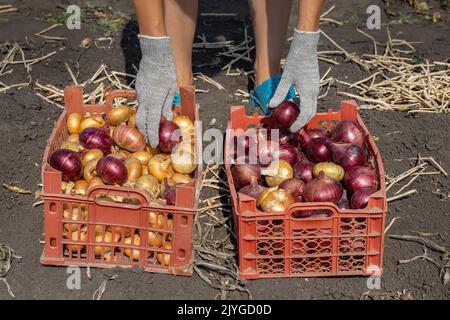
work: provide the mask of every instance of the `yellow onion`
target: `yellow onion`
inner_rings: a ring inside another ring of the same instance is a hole
[[[100,243],[98,242],[112,243],[113,239],[111,231],[107,229],[105,232],[104,240],[102,235],[102,231],[96,234],[95,238],[95,242]],[[106,249],[105,250],[105,254],[111,251],[109,247],[95,246],[95,255],[97,255],[98,256],[102,254],[102,248]],[[116,232],[115,231],[114,238],[114,242],[117,243],[120,241],[120,237],[121,237],[120,233]]]
[[[75,142],[67,141],[61,145],[60,149],[66,149],[71,150],[77,152],[78,152],[82,150],[82,146]]]
[[[162,229],[164,229],[166,226],[166,219],[164,215],[163,214],[159,214],[155,212],[150,212],[149,215],[149,226],[153,228]]]
[[[148,233],[148,245],[152,247],[161,247],[163,240],[163,236],[161,233],[157,233],[150,231]]]
[[[314,177],[318,177],[321,171],[323,171],[325,175],[326,176],[334,178],[340,181],[344,178],[345,173],[344,169],[340,166],[334,163],[330,162],[320,162],[322,163],[315,164],[313,168],[313,173]]]
[[[263,191],[259,196],[257,201],[259,206],[263,211],[268,212],[285,212],[290,205],[295,202],[295,199],[284,190],[283,189],[279,189],[275,188],[270,188]]]
[[[96,159],[101,159],[104,155],[102,151],[98,149],[89,149],[84,155],[82,159],[82,165],[85,166],[86,166],[89,161]]]
[[[183,142],[175,147],[171,154],[171,164],[174,170],[179,173],[186,174],[190,174],[195,171],[196,167],[197,167],[196,162],[194,148],[190,143]]]
[[[119,149],[117,153],[117,154],[121,156],[124,160],[128,158],[131,153],[129,151],[121,149]]]
[[[150,198],[152,200],[158,198],[161,192],[160,186],[159,183],[156,178],[151,175],[142,175],[142,176],[138,178],[134,186],[135,189],[142,191],[147,194]]]
[[[137,158],[141,163],[143,165],[148,165],[149,162],[153,155],[146,151],[139,151],[137,152],[131,153],[129,156],[129,158],[134,157],[132,158]]]
[[[104,126],[105,125],[105,121],[99,116],[90,116],[92,117],[88,117],[83,120],[80,125],[79,132],[83,131],[84,129],[92,127],[96,128],[100,128]]]
[[[135,128],[131,128],[125,125],[118,125],[114,130],[113,135],[113,139],[116,144],[120,147],[129,151],[134,152],[141,151],[145,149],[146,143],[144,136]]]
[[[87,192],[87,188],[88,184],[87,181],[83,180],[77,180],[75,183],[74,188],[75,194],[83,196],[86,196]]]
[[[93,177],[88,183],[87,187],[87,191],[88,193],[90,189],[96,186],[103,185],[104,185],[103,181],[98,177]]]
[[[120,107],[116,107],[109,111],[106,115],[107,120],[113,125],[115,126],[125,122],[129,119],[131,115],[131,111],[129,107],[125,106],[118,106]]]
[[[171,186],[178,184],[186,184],[192,181],[193,181],[193,179],[190,175],[178,173],[175,173],[172,177],[168,179],[168,183],[170,187]]]
[[[124,163],[127,169],[128,174],[128,178],[127,181],[132,182],[134,182],[138,180],[138,179],[142,174],[142,166],[139,160],[136,158],[131,157],[131,158],[126,159]]]
[[[166,154],[157,154],[151,158],[148,164],[149,169],[149,173],[155,177],[160,183],[166,178],[170,178],[174,173],[171,163],[170,156]]]
[[[66,141],[69,142],[73,142],[79,144],[79,135],[78,133],[76,134],[72,134],[68,137]]]
[[[65,239],[69,239],[69,240],[74,241],[86,242],[88,237],[87,226],[82,226],[79,233],[77,228],[76,231],[70,232],[66,230],[63,231],[63,238]],[[77,253],[78,249],[83,250],[85,247],[85,245],[74,245],[68,244],[66,245],[68,250],[73,253]],[[70,239],[69,238],[69,233],[70,235]]]
[[[190,118],[186,116],[181,115],[179,116],[174,116],[172,122],[173,122],[178,126],[181,131],[183,137],[183,141],[190,140],[192,136],[193,136],[195,131],[195,127],[193,122]]]
[[[149,173],[148,167],[149,166],[145,165],[140,166],[142,167],[142,175],[148,175]]]
[[[83,120],[83,116],[81,114],[77,113],[72,113],[68,116],[67,120],[67,124],[68,132],[71,134],[78,134],[81,130],[80,131],[81,124]]]
[[[83,171],[83,179],[89,183],[96,175],[97,177],[96,168],[97,164],[99,160],[100,159],[92,159],[84,166]]]
[[[289,163],[283,160],[276,160],[271,162],[269,166],[261,169],[261,174],[265,175],[265,181],[269,187],[276,187],[284,181],[293,177],[294,173],[292,168]]]
[[[86,207],[82,207],[81,210],[81,216],[78,207],[73,207],[72,209],[72,213],[71,215],[69,209],[64,210],[63,213],[63,219],[66,220],[77,221],[75,222],[82,221],[87,221],[87,218],[88,212]],[[65,231],[66,230],[74,231],[78,230],[78,224],[65,223],[63,226]]]
[[[124,250],[124,254],[128,257],[134,260],[138,261],[140,257],[140,251],[135,249],[131,250],[131,248],[125,248]],[[133,236],[135,237],[129,237],[125,238],[124,242],[126,245],[130,245],[132,242],[132,238],[133,238],[133,245],[135,246],[139,246],[140,244],[140,237],[137,233]]]
[[[158,262],[163,265],[165,266],[169,266],[170,264],[171,258],[171,254],[167,253],[157,253],[156,257]],[[168,250],[172,250],[172,242],[168,241],[167,240],[164,244],[164,249]]]
[[[127,124],[130,128],[136,128],[136,114],[134,114],[130,116]]]

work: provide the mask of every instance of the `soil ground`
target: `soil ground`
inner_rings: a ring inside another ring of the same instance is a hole
[[[64,42],[48,42],[32,35],[62,19],[65,5],[77,3],[89,12],[100,6],[110,12],[132,14],[131,2],[114,0],[96,1],[61,1],[1,0],[0,4],[11,4],[19,9],[16,13],[0,14],[0,42],[20,43],[24,45],[26,57],[36,57],[64,46],[57,54],[31,67],[31,86],[0,93],[0,168],[0,181],[20,186],[34,191],[40,182],[41,162],[46,141],[61,110],[37,97],[34,91],[35,83],[53,84],[61,88],[72,83],[63,63],[66,62],[79,73],[79,79],[86,79],[104,62],[113,70],[134,72],[131,64],[138,65],[139,53],[136,36],[137,26],[132,20],[116,30],[114,26],[100,26],[95,19],[85,19],[80,30],[69,30],[63,27],[53,30],[50,34],[67,37]],[[67,290],[66,285],[67,274],[65,268],[43,266],[38,262],[42,251],[43,207],[31,207],[34,201],[33,195],[20,195],[1,188],[0,193],[0,243],[8,243],[23,259],[21,263],[15,263],[6,277],[18,299],[90,299],[102,280],[112,274],[118,274],[118,278],[108,283],[103,299],[213,299],[217,293],[196,275],[190,278],[145,273],[138,269],[93,270],[93,280],[88,280],[84,272],[81,290]],[[360,111],[363,118],[371,133],[377,137],[387,174],[392,177],[411,167],[410,161],[396,161],[420,155],[433,157],[450,172],[450,114],[424,114],[408,115],[400,112]],[[448,199],[449,179],[443,176],[430,176],[417,179],[413,186],[419,192],[415,195],[389,204],[387,221],[399,217],[387,234],[411,234],[411,230],[440,234],[432,240],[450,249],[450,215]],[[408,259],[423,253],[423,247],[418,244],[385,238],[384,272],[381,291],[394,292],[406,290],[415,299],[450,299],[450,289],[443,285],[436,267],[424,259],[398,266],[398,259]],[[432,2],[435,9],[442,11],[443,21],[434,23],[411,11],[409,6],[395,1],[387,8],[382,0],[374,0],[382,9],[383,30],[370,32],[380,41],[386,40],[386,23],[395,20],[403,22],[389,25],[393,37],[422,42],[416,45],[418,58],[443,61],[450,57],[448,11],[440,9],[438,2]],[[368,290],[365,277],[350,278],[250,280],[246,285],[255,299],[357,299]],[[206,125],[215,117],[218,129],[225,130],[230,106],[242,103],[233,93],[238,89],[246,90],[250,83],[246,76],[229,77],[217,67],[196,67],[194,71],[201,71],[223,85],[226,90],[220,90],[201,81],[196,82],[199,89],[210,89],[209,93],[198,94],[201,118]],[[247,1],[225,0],[221,1],[200,1],[200,13],[238,13],[235,17],[211,17],[199,15],[198,35],[205,34],[209,41],[224,40],[242,41],[244,23],[250,24]],[[367,5],[355,0],[327,1],[326,8],[336,3],[336,8],[329,17],[345,22],[343,26],[323,25],[323,29],[349,52],[368,53],[372,51],[372,42],[355,31],[356,26],[365,27]],[[333,67],[330,75],[351,82],[362,79],[365,73],[352,63],[343,63]],[[107,49],[91,46],[88,50],[79,46],[84,37],[99,38],[106,34],[113,37],[112,46]],[[343,97],[337,95],[338,86],[333,86],[326,98],[319,100],[319,111],[336,108]],[[9,84],[27,81],[26,74],[18,64],[12,74],[0,77],[0,81]],[[195,50],[193,64],[198,65],[214,59],[216,50]],[[0,282],[0,299],[11,299],[4,287]],[[331,44],[322,38],[321,49],[333,48]],[[321,62],[321,73],[325,72],[330,65]],[[291,27],[297,16],[293,9],[291,20]],[[240,67],[251,70],[252,65],[244,63]],[[245,297],[231,294],[233,298]]]

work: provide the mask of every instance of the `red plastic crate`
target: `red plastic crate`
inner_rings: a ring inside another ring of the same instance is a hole
[[[232,131],[240,129],[246,131],[252,128],[260,128],[270,123],[270,118],[258,115],[246,116],[244,106],[232,107],[230,119],[225,142],[225,165],[232,198],[234,224],[238,241],[240,276],[244,279],[251,279],[285,277],[303,277],[369,275],[382,273],[382,265],[385,219],[387,209],[384,170],[380,154],[372,137],[358,114],[356,101],[343,101],[340,105],[340,110],[336,112],[319,113],[308,124],[307,128],[320,128],[329,130],[342,120],[352,120],[359,124],[365,133],[369,163],[376,171],[380,180],[380,190],[371,196],[367,208],[360,210],[340,210],[334,203],[296,203],[291,205],[285,213],[265,213],[257,208],[256,200],[238,193],[234,186],[233,178],[231,174],[230,153],[234,139]],[[299,211],[328,210],[333,214],[329,217],[319,217],[299,218]]]
[[[102,267],[106,268],[115,266],[128,267],[138,265],[150,272],[191,275],[193,226],[198,203],[202,172],[202,165],[200,160],[193,182],[176,187],[176,206],[160,206],[152,204],[144,193],[131,188],[108,186],[99,186],[92,188],[86,197],[62,194],[61,189],[61,173],[48,165],[49,156],[68,138],[66,123],[67,115],[74,112],[85,114],[86,112],[104,114],[112,108],[114,99],[120,97],[135,98],[135,91],[127,90],[112,91],[108,96],[104,105],[83,104],[83,93],[81,87],[69,87],[64,90],[65,109],[56,124],[46,146],[42,168],[44,212],[45,246],[41,259],[41,264],[52,265]],[[198,115],[193,88],[182,88],[180,92],[181,96],[181,105],[175,107],[174,112],[187,116],[193,121],[198,120]],[[196,126],[196,150],[198,159],[202,159],[201,130]],[[125,203],[104,201],[105,197],[121,197],[133,200]],[[130,235],[126,230],[139,235],[139,242],[134,243],[136,236],[132,235],[133,243],[125,243],[125,238]],[[68,229],[77,232],[68,239],[63,235],[65,223]],[[159,246],[159,241],[171,238],[172,248]],[[157,241],[149,240],[149,236],[156,236]],[[108,238],[108,231],[116,236]]]

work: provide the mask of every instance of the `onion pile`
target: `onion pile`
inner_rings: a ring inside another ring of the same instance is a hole
[[[379,178],[374,169],[368,165],[366,150],[367,143],[364,132],[358,124],[349,120],[339,121],[332,130],[316,128],[304,128],[295,133],[290,133],[289,128],[298,115],[298,108],[291,102],[284,102],[274,110],[268,122],[271,128],[259,130],[249,138],[245,133],[235,137],[235,148],[241,148],[245,154],[244,158],[235,157],[235,164],[230,168],[235,188],[243,195],[257,199],[258,208],[266,212],[285,212],[293,202],[331,202],[342,210],[364,209],[367,205],[371,195],[378,191],[379,185]],[[327,218],[332,214],[331,210],[316,210],[304,209],[293,213],[297,218],[318,217]],[[254,158],[249,145],[257,145],[257,161],[250,162]]]
[[[112,185],[135,189],[143,193],[153,204],[164,205],[175,205],[176,191],[179,185],[192,184],[197,167],[195,143],[195,127],[193,121],[186,116],[174,116],[173,122],[162,118],[159,133],[160,143],[158,147],[154,148],[147,145],[144,135],[136,128],[135,112],[127,106],[120,106],[112,109],[104,115],[94,114],[87,116],[77,113],[72,113],[67,116],[67,137],[49,157],[49,165],[62,173],[61,193],[82,197],[87,197],[90,191],[95,187],[105,185]],[[133,199],[116,196],[107,196],[104,201],[133,203]]]

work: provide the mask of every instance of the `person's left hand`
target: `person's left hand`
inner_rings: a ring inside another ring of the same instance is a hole
[[[317,102],[320,84],[320,80],[317,51],[317,46],[320,34],[320,32],[302,32],[296,29],[294,33],[293,39],[289,53],[286,60],[281,80],[274,96],[269,103],[269,108],[275,108],[281,104],[285,98],[292,84],[297,91],[300,97],[300,112],[298,117],[291,127],[291,132],[295,132],[299,130],[303,127],[313,118],[317,111]]]

